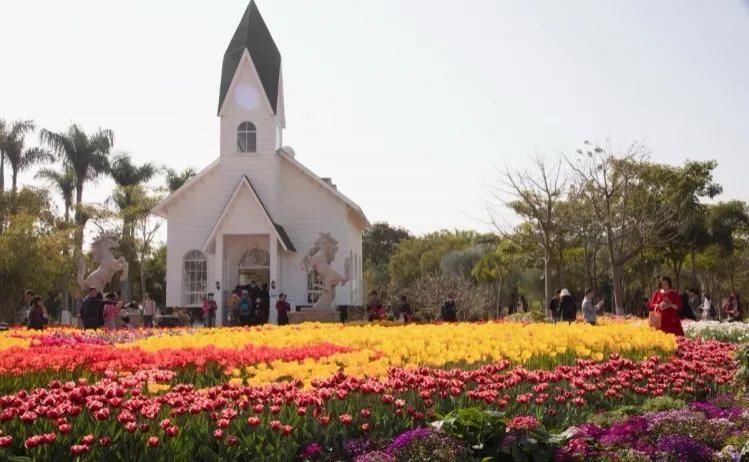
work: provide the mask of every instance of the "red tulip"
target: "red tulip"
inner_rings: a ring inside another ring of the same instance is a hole
[[[79,456],[84,454],[88,452],[89,451],[89,447],[85,445],[75,445],[71,446],[71,454],[74,456]]]
[[[159,444],[159,438],[156,436],[152,436],[148,438],[147,443],[148,447],[153,448],[157,447]]]
[[[256,427],[261,423],[261,419],[257,417],[252,416],[247,419],[247,422],[250,427]]]

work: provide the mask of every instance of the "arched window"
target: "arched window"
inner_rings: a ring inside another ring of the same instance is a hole
[[[207,294],[207,261],[203,253],[197,250],[194,250],[187,253],[184,259],[183,270],[183,304],[186,306],[197,306],[201,305],[202,301]]]
[[[256,152],[256,128],[253,123],[246,121],[240,124],[237,131],[237,148],[238,152]]]

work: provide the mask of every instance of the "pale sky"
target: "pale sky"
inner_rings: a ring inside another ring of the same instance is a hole
[[[585,140],[612,139],[621,146],[640,139],[651,148],[653,160],[677,164],[685,159],[719,160],[718,179],[725,187],[723,198],[749,199],[747,156],[749,152],[749,3],[739,0],[591,1],[293,0],[258,0],[258,6],[282,54],[287,124],[284,143],[294,147],[297,158],[321,176],[331,176],[341,191],[360,204],[371,221],[384,220],[419,234],[444,228],[487,230],[488,185],[497,181],[497,168],[522,167],[536,150],[551,158],[574,150]],[[99,126],[115,130],[116,150],[130,152],[137,162],[153,161],[179,169],[188,166],[202,168],[218,156],[218,119],[216,115],[222,56],[247,4],[245,0],[200,1],[176,0],[0,0],[0,119],[32,118],[42,127],[61,131],[74,121],[90,131]],[[111,192],[111,182],[103,181],[85,190],[86,201],[104,200]]]

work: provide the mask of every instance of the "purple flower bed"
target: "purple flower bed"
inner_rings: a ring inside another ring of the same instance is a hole
[[[589,460],[603,458],[611,460],[620,460],[625,454],[630,457],[634,452],[642,460],[664,460],[685,462],[712,460],[717,453],[730,459],[738,456],[738,450],[732,444],[738,443],[743,446],[749,434],[749,414],[741,408],[720,406],[715,403],[696,402],[683,409],[650,413],[640,416],[632,416],[607,428],[603,428],[592,424],[585,424],[577,428],[572,439],[563,447],[556,452],[556,460],[561,461]]]

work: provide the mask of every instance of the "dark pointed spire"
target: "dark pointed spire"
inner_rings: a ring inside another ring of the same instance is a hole
[[[230,85],[244,50],[247,49],[254,64],[267,97],[274,113],[276,113],[279,87],[281,56],[254,0],[251,0],[243,15],[241,20],[225,53],[223,60],[218,111],[220,111],[226,97]]]

